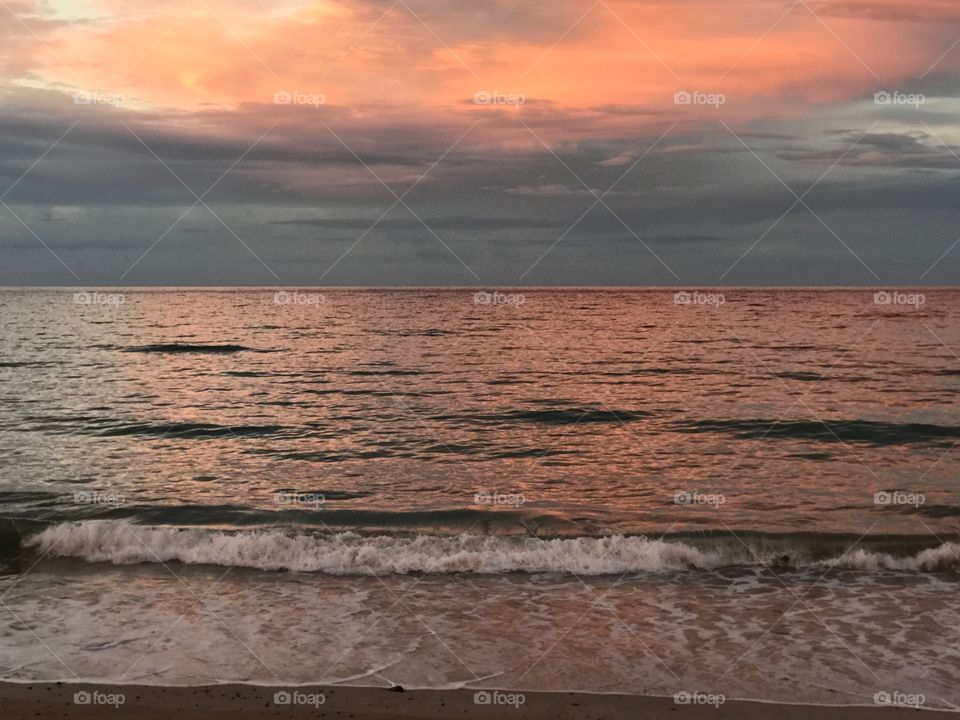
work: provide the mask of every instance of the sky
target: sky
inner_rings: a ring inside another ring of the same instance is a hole
[[[950,0],[329,0],[0,0],[0,285],[136,286],[249,285],[655,285],[954,285],[960,273],[960,3]]]

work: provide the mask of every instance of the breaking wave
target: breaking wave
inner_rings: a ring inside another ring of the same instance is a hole
[[[91,520],[53,525],[27,539],[25,545],[44,554],[118,564],[168,562],[345,575],[425,573],[555,573],[588,576],[633,573],[651,573],[739,566],[754,567],[775,566],[793,568],[816,567],[868,571],[934,572],[960,568],[960,542],[949,542],[905,555],[862,548],[823,557],[798,541],[794,546],[713,544],[675,539],[658,540],[637,536],[586,537],[549,539],[484,536],[387,535],[367,536],[351,532],[325,534],[273,529],[228,532],[196,528],[183,529],[139,525],[123,520]]]

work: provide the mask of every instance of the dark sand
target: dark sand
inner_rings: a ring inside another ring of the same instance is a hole
[[[400,692],[374,688],[337,687],[297,688],[304,696],[323,694],[325,701],[318,705],[275,705],[274,694],[283,688],[235,685],[170,688],[132,685],[118,686],[63,683],[0,683],[0,714],[5,720],[47,718],[136,718],[146,720],[245,720],[249,718],[341,718],[354,720],[531,718],[538,720],[657,720],[661,718],[727,720],[852,720],[918,718],[918,710],[906,708],[850,707],[823,707],[730,701],[718,706],[675,705],[672,698],[564,693],[525,693],[525,703],[517,707],[510,705],[475,705],[474,690],[421,690]],[[118,706],[103,704],[75,704],[74,694],[99,692],[98,701],[110,700],[109,694],[123,694],[124,702]]]

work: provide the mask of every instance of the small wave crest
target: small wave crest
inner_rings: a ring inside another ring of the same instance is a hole
[[[881,447],[886,446],[921,444],[946,445],[952,439],[960,437],[960,426],[949,426],[913,423],[893,423],[862,420],[791,421],[751,419],[747,420],[700,420],[677,424],[675,428],[678,432],[694,434],[701,433],[729,433],[740,439],[786,439],[807,440],[830,443],[859,443]]]
[[[140,346],[124,348],[124,352],[165,354],[176,353],[219,354],[252,351],[253,349],[242,345],[234,344],[206,344],[184,343],[158,343]]]
[[[631,573],[651,573],[739,566],[789,565],[795,567],[826,567],[868,571],[937,572],[960,567],[960,543],[950,542],[903,557],[861,549],[834,557],[819,559],[805,558],[801,548],[785,562],[783,552],[764,558],[748,547],[737,550],[725,545],[703,548],[687,542],[649,539],[639,536],[582,537],[561,539],[545,539],[466,535],[445,537],[430,535],[366,536],[351,532],[324,534],[269,529],[233,532],[136,525],[127,521],[91,520],[50,526],[27,540],[26,545],[46,555],[81,558],[88,561],[121,564],[172,562],[345,575],[361,574],[454,573],[483,574],[508,573],[553,573],[589,576]]]
[[[160,423],[140,423],[118,424],[101,430],[98,434],[102,436],[123,436],[132,435],[153,436],[177,438],[193,438],[255,436],[260,436],[276,434],[284,430],[283,426],[273,425],[252,426],[244,425],[223,425],[195,422],[162,422]]]
[[[508,411],[496,414],[482,414],[470,415],[458,414],[433,416],[433,420],[447,420],[484,423],[527,423],[557,425],[576,425],[594,423],[620,423],[650,418],[652,414],[648,412],[635,410],[568,407],[553,407],[542,409],[527,409]]]

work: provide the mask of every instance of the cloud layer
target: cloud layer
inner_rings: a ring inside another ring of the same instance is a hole
[[[301,2],[35,2],[20,0],[1,8],[0,39],[6,49],[0,58],[0,278],[3,284],[550,283],[953,283],[960,265],[947,251],[960,234],[955,199],[960,176],[959,12],[949,2],[730,0],[555,2],[548,7],[502,0],[384,0]]]

